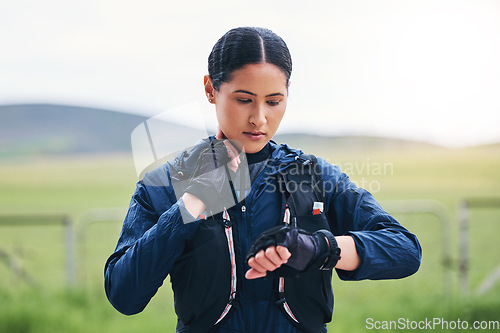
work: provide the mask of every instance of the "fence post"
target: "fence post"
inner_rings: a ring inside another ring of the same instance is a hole
[[[463,296],[467,296],[469,291],[468,286],[468,208],[467,201],[463,200],[459,207],[459,248],[460,258],[459,262],[460,282],[461,290]]]
[[[75,286],[76,282],[76,267],[77,265],[75,251],[75,240],[74,229],[73,224],[69,218],[69,217],[65,216],[63,222],[65,226],[65,233],[66,255],[67,277],[67,281],[69,286]]]
[[[467,198],[462,201],[459,206],[460,232],[460,242],[459,246],[460,256],[460,279],[461,289],[464,296],[468,295],[470,291],[468,273],[469,275],[469,234],[468,236],[469,213],[472,208],[500,208],[500,198],[496,197],[477,197],[473,198]],[[476,292],[478,294],[484,293],[492,287],[500,278],[500,266],[495,268],[493,272],[482,282]]]

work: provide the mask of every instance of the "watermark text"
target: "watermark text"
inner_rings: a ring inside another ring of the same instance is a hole
[[[373,329],[378,330],[429,330],[463,331],[471,329],[474,330],[500,330],[500,321],[466,321],[458,318],[455,320],[446,320],[442,318],[426,318],[423,320],[413,320],[406,318],[400,318],[396,320],[388,321],[379,321],[372,318],[367,318],[365,322],[365,327],[369,330]]]

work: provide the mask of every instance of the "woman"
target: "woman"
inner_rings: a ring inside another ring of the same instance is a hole
[[[326,332],[326,323],[331,320],[333,305],[331,274],[333,267],[342,280],[403,278],[416,272],[420,264],[421,250],[417,239],[382,209],[369,192],[355,186],[339,168],[325,161],[271,141],[285,112],[292,65],[290,54],[284,41],[270,30],[259,28],[236,28],[226,33],[215,45],[209,57],[208,74],[204,78],[205,92],[209,102],[215,105],[219,129],[217,135],[203,140],[191,150],[148,173],[137,185],[115,252],[107,261],[105,271],[105,286],[108,299],[118,311],[130,315],[142,311],[166,278],[170,274],[178,319],[177,332]]]

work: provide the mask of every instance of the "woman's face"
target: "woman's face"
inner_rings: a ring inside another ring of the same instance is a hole
[[[207,94],[216,106],[216,113],[220,129],[226,138],[235,141],[238,145],[242,145],[247,153],[255,153],[259,151],[271,140],[278,128],[286,109],[288,92],[286,76],[277,66],[267,63],[249,64],[233,72],[231,81],[222,83],[218,91],[213,90],[210,79],[205,77],[205,87]]]

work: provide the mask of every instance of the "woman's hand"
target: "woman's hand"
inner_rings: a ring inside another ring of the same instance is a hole
[[[248,265],[252,268],[246,272],[245,277],[248,279],[253,279],[265,277],[268,271],[273,271],[281,266],[281,265],[286,264],[291,255],[288,249],[283,246],[280,245],[276,246],[271,246],[264,250],[259,251],[256,255],[248,260]]]
[[[207,213],[216,214],[220,212],[225,208],[229,208],[233,206],[237,203],[231,188],[230,177],[227,173],[226,165],[230,167],[231,161],[225,140],[213,140],[210,146],[202,150],[197,158],[196,166],[189,179],[189,183],[184,192],[189,193],[202,201],[205,206]],[[190,206],[187,211],[199,211]]]

